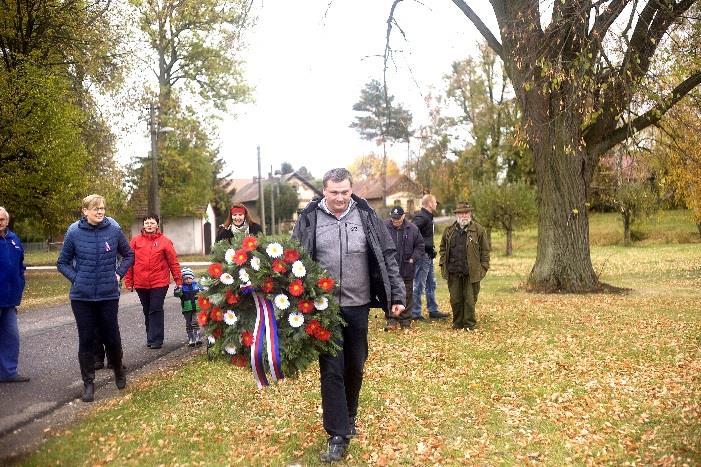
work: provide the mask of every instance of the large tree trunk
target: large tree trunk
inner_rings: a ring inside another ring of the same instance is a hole
[[[539,210],[537,256],[529,278],[529,289],[550,292],[579,292],[597,290],[599,284],[591,262],[590,254],[586,194],[590,179],[586,166],[587,157],[578,143],[581,137],[579,121],[571,113],[546,110],[541,107],[537,112],[541,115],[554,115],[551,119],[544,118],[534,124],[530,130],[537,182]],[[548,106],[548,99],[542,99],[537,105]]]

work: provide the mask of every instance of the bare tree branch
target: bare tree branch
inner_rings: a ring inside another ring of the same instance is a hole
[[[669,96],[646,112],[631,121],[625,125],[616,129],[599,143],[594,146],[594,151],[588,151],[591,153],[601,154],[609,149],[622,142],[631,135],[660,121],[665,114],[669,110],[697,86],[701,83],[701,71],[697,71],[682,82],[671,92]]]
[[[488,44],[502,60],[504,59],[503,54],[503,46],[479,17],[470,6],[469,6],[462,0],[453,0],[453,2],[467,17],[474,25],[486,40]]]

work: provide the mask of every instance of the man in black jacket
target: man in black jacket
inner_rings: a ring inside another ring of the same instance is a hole
[[[413,296],[412,319],[417,320],[422,320],[426,319],[422,315],[422,303],[421,296],[425,288],[428,313],[430,318],[439,319],[447,318],[448,314],[439,312],[435,297],[436,280],[435,280],[433,260],[436,256],[434,244],[434,229],[433,214],[437,207],[436,197],[431,194],[425,194],[422,199],[422,208],[414,216],[413,222],[418,228],[424,240],[425,256],[417,263],[415,274],[413,288]]]
[[[384,222],[397,250],[397,259],[400,275],[403,279],[406,291],[406,309],[396,318],[386,313],[387,325],[385,331],[396,330],[400,325],[402,329],[409,329],[411,322],[411,316],[413,283],[415,271],[415,266],[425,254],[424,241],[416,225],[405,220],[405,212],[401,206],[395,206],[390,212],[390,218]]]
[[[336,355],[324,354],[319,356],[323,421],[324,428],[329,436],[327,448],[321,455],[322,462],[333,462],[341,460],[345,456],[349,440],[356,435],[355,423],[364,367],[368,354],[368,322],[370,307],[388,310],[391,316],[398,317],[404,310],[405,292],[396,261],[396,249],[381,220],[365,200],[352,194],[352,176],[345,168],[331,169],[323,178],[323,199],[313,199],[300,214],[292,235],[316,261],[336,279],[338,286],[335,292],[346,325],[342,330],[341,348]]]

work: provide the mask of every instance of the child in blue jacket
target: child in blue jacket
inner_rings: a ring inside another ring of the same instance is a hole
[[[197,301],[198,295],[201,289],[195,280],[195,276],[193,272],[190,268],[184,267],[181,271],[183,283],[182,287],[175,287],[174,295],[180,298],[182,312],[185,319],[189,346],[202,345],[197,317],[197,313],[200,309]]]

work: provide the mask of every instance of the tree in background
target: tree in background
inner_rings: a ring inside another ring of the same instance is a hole
[[[381,177],[383,173],[383,158],[378,155],[373,153],[357,157],[346,167],[353,176],[354,181],[358,181],[367,180],[368,178]],[[386,176],[394,176],[400,173],[399,168],[394,160],[388,159],[386,166]]]
[[[249,99],[250,90],[244,81],[239,53],[241,49],[241,34],[249,24],[250,1],[238,0],[129,0],[138,17],[138,27],[145,35],[145,39],[153,56],[145,59],[156,78],[160,125],[174,127],[177,133],[158,137],[160,198],[164,201],[164,213],[172,216],[189,214],[208,201],[212,201],[221,215],[223,205],[229,204],[221,186],[223,162],[218,156],[218,150],[212,146],[212,130],[196,120],[207,120],[190,109],[182,109],[182,101],[196,101],[201,108],[213,107],[215,111],[224,111],[231,102],[243,102]],[[137,184],[149,183],[147,178],[136,179]],[[195,176],[187,176],[187,167],[194,171]],[[148,174],[148,170],[141,169],[140,174]]]
[[[532,164],[530,160],[530,152],[518,141],[520,116],[514,97],[513,89],[505,72],[502,60],[485,44],[481,44],[477,57],[454,62],[450,74],[444,77],[447,83],[447,103],[458,109],[456,116],[446,118],[447,131],[452,134],[459,134],[467,136],[467,142],[464,148],[457,150],[458,165],[461,169],[459,177],[463,179],[486,183],[504,178],[510,181],[525,179],[532,182]]]
[[[286,183],[274,182],[266,181],[264,185],[264,198],[267,205],[265,213],[266,215],[266,232],[271,232],[272,230],[270,202],[274,195],[275,209],[275,223],[277,230],[283,221],[287,221],[292,219],[298,207],[299,202],[296,190],[290,185]],[[286,232],[276,232],[282,234]]]
[[[660,134],[656,151],[667,171],[664,178],[664,182],[671,186],[674,191],[675,198],[691,210],[694,221],[701,237],[701,99],[695,96],[690,101],[672,110],[665,120],[664,125],[665,131]]]
[[[614,195],[614,202],[620,213],[624,231],[624,245],[628,246],[632,245],[632,225],[636,222],[654,213],[657,209],[659,204],[655,193],[651,188],[649,182],[637,180],[625,182],[619,186]]]
[[[94,102],[94,92],[108,92],[120,87],[122,64],[117,50],[122,29],[110,4],[49,0],[7,1],[0,6],[0,150],[0,161],[4,177],[14,182],[0,188],[0,196],[15,216],[22,217],[27,228],[47,236],[64,229],[66,223],[74,219],[81,199],[90,192],[100,192],[118,210],[122,178],[119,170],[115,170],[113,136]]]
[[[374,141],[383,148],[382,165],[381,173],[383,184],[383,205],[386,205],[386,186],[387,166],[388,162],[386,148],[386,144],[404,141],[408,141],[411,136],[412,115],[399,104],[394,103],[395,97],[389,94],[386,88],[379,81],[372,79],[361,91],[360,101],[353,105],[353,110],[361,113],[349,127],[356,129],[362,138],[370,141]]]
[[[512,183],[498,184],[494,182],[477,185],[471,196],[479,222],[488,229],[491,244],[491,229],[504,230],[506,237],[506,243],[505,252],[506,256],[513,256],[513,232],[521,228],[531,225],[537,219],[536,193],[534,188],[522,181]]]
[[[623,0],[599,2],[572,0],[541,2],[521,0],[490,0],[500,39],[487,27],[484,20],[463,0],[452,0],[504,62],[506,73],[512,82],[521,113],[524,138],[533,153],[539,208],[537,257],[529,277],[529,285],[533,290],[576,292],[599,289],[600,285],[591,261],[586,206],[593,174],[601,156],[633,134],[660,121],[663,115],[701,82],[701,69],[695,67],[671,86],[661,86],[655,74],[669,56],[657,53],[671,31],[685,24],[699,25],[699,18],[687,13],[699,0],[631,2]],[[394,21],[392,8],[388,22]]]

